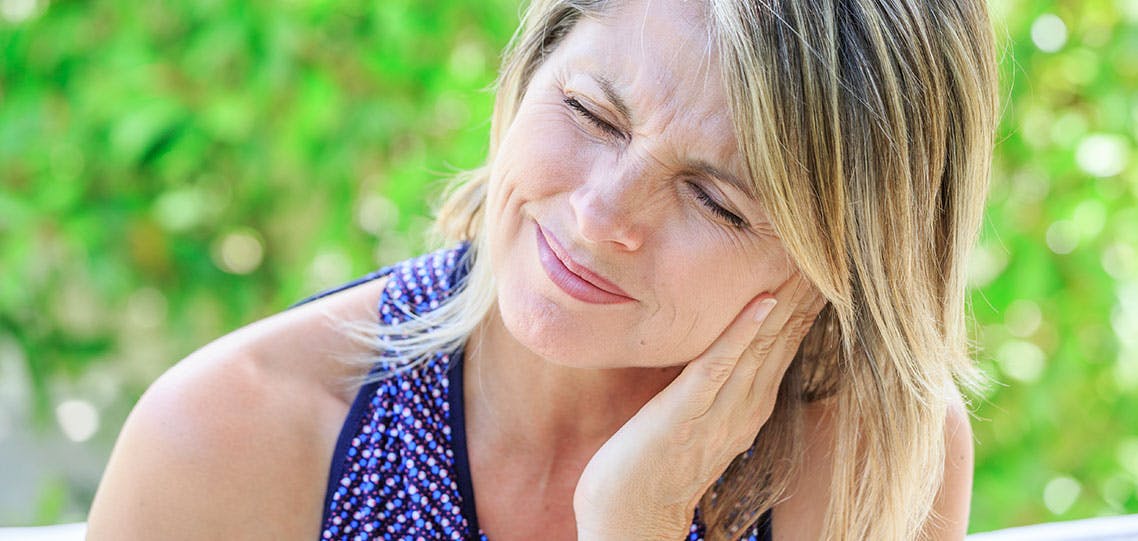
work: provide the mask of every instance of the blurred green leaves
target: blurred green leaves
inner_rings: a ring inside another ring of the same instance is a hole
[[[105,458],[126,413],[151,380],[184,355],[228,331],[279,310],[303,296],[418,252],[429,199],[455,169],[477,165],[485,153],[495,61],[516,21],[515,3],[444,4],[402,1],[170,2],[0,0],[0,271],[0,379],[15,385],[0,385],[0,443],[4,463],[42,464],[36,456],[11,457],[4,450],[69,445],[75,451]],[[0,521],[19,523],[83,519],[94,481],[44,471],[38,487],[0,480]],[[99,431],[64,430],[93,406]],[[27,507],[42,490],[44,505]]]
[[[987,393],[976,400],[977,462],[972,522],[974,530],[1101,515],[1138,512],[1138,472],[1132,466],[1138,453],[1138,281],[1138,177],[1135,165],[1135,137],[1138,115],[1138,2],[1126,0],[1071,3],[991,2],[997,14],[997,29],[1006,32],[1007,50],[1002,63],[1007,92],[986,225],[974,272],[978,288],[973,295],[977,357],[995,381]]]

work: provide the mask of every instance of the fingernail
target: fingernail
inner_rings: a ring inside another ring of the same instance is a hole
[[[767,298],[760,302],[753,314],[754,321],[761,322],[765,320],[765,319],[773,309],[777,303],[777,300],[773,298]]]

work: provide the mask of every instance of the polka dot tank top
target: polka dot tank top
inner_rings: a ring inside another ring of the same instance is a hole
[[[336,443],[324,502],[321,540],[489,540],[478,525],[467,455],[463,413],[462,350],[438,353],[414,368],[362,387],[353,401]],[[411,314],[421,314],[436,308],[466,276],[468,243],[452,249],[442,250],[384,268],[336,288],[314,295],[298,305],[389,275],[378,306],[379,319],[386,324],[404,321]],[[770,539],[768,512],[742,539],[757,541]],[[687,540],[702,541],[704,529],[697,509]],[[373,373],[384,364],[379,359]]]

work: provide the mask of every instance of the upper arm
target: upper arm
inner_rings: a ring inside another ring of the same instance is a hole
[[[343,383],[367,368],[342,362],[342,358],[367,354],[367,345],[353,342],[334,324],[339,321],[376,321],[376,305],[387,279],[381,278],[281,313],[239,330],[208,345],[169,370],[147,390],[129,416],[121,432],[97,492],[88,519],[88,535],[92,540],[253,538],[264,539],[313,539],[319,537],[321,510],[333,448],[354,392]]]
[[[806,435],[801,468],[797,477],[791,481],[787,499],[775,507],[775,539],[782,541],[818,539],[825,521],[825,513],[829,499],[836,430],[833,406],[819,403],[808,407],[804,417]],[[957,395],[948,405],[944,426],[945,458],[942,486],[933,504],[932,513],[923,531],[924,538],[937,541],[964,539],[967,528],[972,481],[973,445],[969,416],[962,399]]]
[[[304,459],[304,450],[294,445],[272,415],[264,415],[274,401],[254,364],[236,359],[195,359],[191,357],[159,378],[143,396],[126,421],[101,481],[88,520],[88,535],[91,540],[248,538],[255,532],[257,537],[284,538],[271,532],[283,525],[273,520],[291,505],[279,480],[284,478],[275,464]],[[290,534],[307,533],[311,539],[319,532],[294,532]]]

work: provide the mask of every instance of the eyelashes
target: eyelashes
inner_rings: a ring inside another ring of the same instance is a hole
[[[576,98],[568,97],[563,100],[565,104],[576,111],[580,115],[600,129],[610,135],[621,140],[625,139],[624,133],[616,127],[601,119],[581,104]]]
[[[694,184],[690,184],[691,188],[694,192],[696,196],[710,211],[728,222],[733,226],[737,228],[744,229],[748,226],[747,222],[733,213],[727,210],[714,201],[702,188]]]
[[[701,188],[697,184],[688,183],[695,196],[706,209],[719,218],[726,221],[735,228],[744,229],[748,227],[747,221],[725,209]],[[563,102],[590,123],[610,136],[621,141],[628,139],[623,131],[602,119],[593,113],[575,98],[567,96]]]

